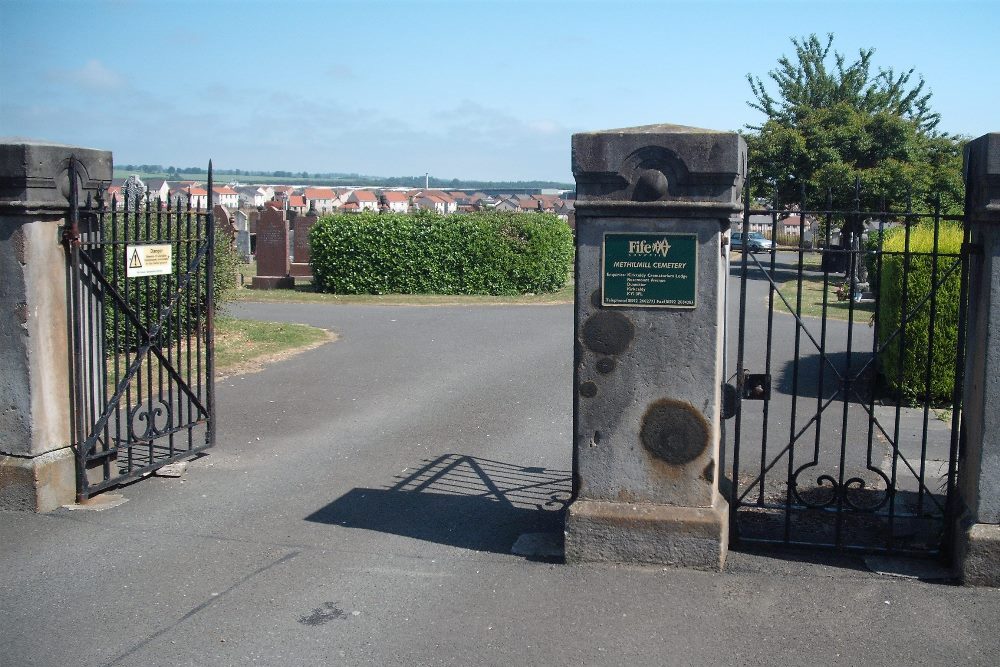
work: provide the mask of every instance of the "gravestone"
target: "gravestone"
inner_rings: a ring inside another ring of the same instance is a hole
[[[245,211],[237,210],[235,214],[236,240],[236,248],[240,257],[243,262],[250,262],[251,246],[249,227],[249,216]]]
[[[222,232],[231,244],[235,244],[236,229],[229,211],[221,205],[217,204],[213,207],[213,216],[216,227],[216,229]]]
[[[139,209],[145,202],[146,198],[147,188],[143,181],[136,175],[133,174],[126,179],[121,188],[122,201],[126,210],[134,211]]]
[[[311,260],[309,241],[309,231],[318,219],[315,210],[311,209],[307,214],[297,216],[294,221],[294,261],[291,266],[291,275],[299,277],[312,277]]]
[[[745,142],[739,135],[670,125],[661,125],[573,135],[572,156],[578,195],[575,210],[577,222],[574,408],[574,500],[567,511],[565,547],[566,562],[597,561],[652,563],[718,569],[724,565],[728,543],[728,505],[719,490],[719,457],[727,255],[725,245],[732,216],[739,214],[746,155]]]
[[[283,211],[267,207],[261,212],[257,225],[256,257],[257,261],[257,274],[252,280],[252,289],[271,289],[294,288],[294,278],[289,275],[289,253],[288,230]]]

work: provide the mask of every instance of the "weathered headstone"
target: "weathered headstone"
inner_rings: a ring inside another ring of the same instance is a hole
[[[312,277],[311,260],[309,241],[309,231],[318,219],[315,210],[311,209],[308,214],[297,216],[294,221],[294,261],[291,266],[291,275],[301,277]]]
[[[249,226],[249,216],[245,211],[237,210],[235,214],[236,240],[236,248],[239,255],[243,262],[248,262],[251,254],[251,246]]]
[[[216,204],[213,208],[213,216],[217,229],[225,234],[231,243],[235,243],[236,229],[231,215],[226,207]]]
[[[639,562],[718,569],[724,564],[728,543],[728,505],[719,491],[719,455],[727,258],[723,242],[732,216],[740,211],[746,144],[739,135],[666,125],[573,135],[573,168],[577,183],[577,278],[575,315],[574,448],[576,498],[567,512],[565,550],[567,562],[594,561]]]
[[[121,189],[122,200],[126,210],[138,210],[145,202],[147,188],[143,181],[136,175],[134,174],[125,179]]]
[[[289,275],[289,253],[288,230],[283,211],[267,207],[261,213],[257,225],[257,241],[256,246],[257,274],[252,280],[252,289],[277,289],[294,287],[294,278]]]

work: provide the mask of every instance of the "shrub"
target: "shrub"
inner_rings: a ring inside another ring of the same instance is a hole
[[[932,224],[922,224],[911,227],[909,255],[905,258],[906,229],[902,227],[886,230],[883,248],[882,271],[878,312],[880,344],[884,345],[902,324],[904,295],[904,266],[907,261],[910,270],[906,279],[908,319],[903,333],[896,335],[880,356],[880,370],[888,386],[906,397],[938,401],[950,400],[954,386],[960,294],[960,266],[948,272],[955,263],[963,242],[964,234],[961,225],[944,223],[940,227],[938,246],[937,290],[932,283],[934,256],[934,230]],[[932,291],[936,296],[936,314],[933,332],[930,325]],[[931,375],[929,387],[926,380],[929,342],[934,339],[930,350]]]
[[[311,229],[309,238],[315,287],[321,291],[343,294],[423,293],[512,295],[521,293],[555,291],[565,284],[573,257],[573,238],[568,225],[554,215],[539,213],[510,213],[482,212],[444,216],[428,212],[412,214],[373,213],[341,214],[322,217]]]

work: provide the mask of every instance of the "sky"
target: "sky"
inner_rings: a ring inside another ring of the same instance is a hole
[[[763,120],[747,103],[751,96],[747,73],[765,77],[781,56],[793,54],[792,37],[835,34],[835,48],[852,58],[860,48],[876,48],[875,66],[916,70],[933,93],[932,107],[943,115],[939,129],[972,137],[1000,129],[1000,0],[734,1],[446,0],[0,0],[0,136],[29,138],[111,150],[116,164],[206,165],[211,158],[217,168],[354,173],[378,176],[424,175],[452,179],[572,181],[569,142],[573,133],[664,122],[731,131]]]

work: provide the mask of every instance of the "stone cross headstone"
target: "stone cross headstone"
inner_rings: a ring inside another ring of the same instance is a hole
[[[252,288],[259,289],[294,288],[294,279],[289,274],[289,253],[288,228],[283,211],[267,207],[261,212],[257,227],[256,257],[257,261],[257,274],[252,281]]]
[[[144,201],[147,189],[142,180],[136,175],[130,175],[124,182],[121,190],[122,200],[126,210],[136,210]]]

